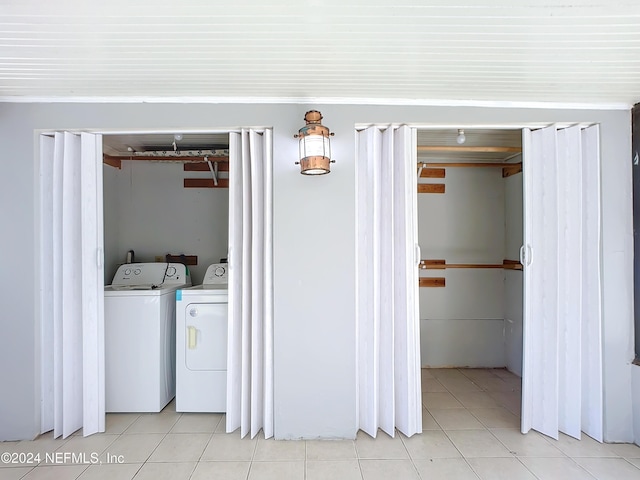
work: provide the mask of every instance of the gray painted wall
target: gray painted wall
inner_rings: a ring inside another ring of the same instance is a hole
[[[497,108],[320,105],[112,104],[2,104],[0,111],[0,142],[3,146],[0,197],[0,221],[5,227],[1,242],[5,271],[16,275],[3,275],[0,281],[0,363],[3,367],[0,373],[0,440],[34,438],[39,432],[38,323],[38,185],[34,129],[165,129],[214,128],[260,125],[274,127],[274,268],[275,438],[354,437],[356,432],[355,297],[355,264],[354,123],[475,124],[522,124],[530,122],[599,122],[602,126],[603,192],[605,436],[608,441],[629,441],[633,439],[631,398],[632,316],[632,240],[630,142],[630,115],[628,111],[540,110]],[[300,128],[305,110],[320,108],[327,124],[336,134],[332,143],[336,163],[330,175],[317,178],[304,178],[294,164],[297,148],[292,136]]]
[[[633,418],[634,440],[636,444],[640,445],[640,366],[636,365],[632,365],[632,379],[633,411]]]

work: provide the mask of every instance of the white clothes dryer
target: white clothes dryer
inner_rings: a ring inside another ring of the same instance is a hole
[[[118,269],[111,285],[105,286],[104,312],[105,324],[105,391],[107,412],[159,412],[175,397],[175,292],[181,287],[191,285],[190,275],[185,265],[177,263],[138,263],[121,265]]]
[[[177,290],[176,298],[176,412],[226,412],[227,341],[228,337],[228,264],[212,264],[208,268],[202,285]]]

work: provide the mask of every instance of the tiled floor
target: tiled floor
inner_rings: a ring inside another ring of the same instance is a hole
[[[32,442],[0,442],[0,452],[20,452],[44,455],[55,451],[59,456],[36,466],[8,466],[0,463],[0,479],[108,480],[145,479],[298,480],[421,480],[536,480],[617,480],[640,479],[640,447],[627,444],[600,444],[585,436],[580,442],[563,435],[557,442],[534,432],[524,435],[519,434],[520,379],[504,370],[456,369],[423,369],[423,433],[409,438],[397,434],[394,439],[381,432],[375,440],[361,432],[355,441],[277,441],[261,438],[241,440],[238,433],[224,434],[224,416],[215,414],[178,414],[172,404],[160,414],[107,414],[107,433],[84,438],[77,434],[66,440],[54,440],[49,433]],[[77,464],[83,457],[65,458],[65,454],[86,455],[85,461],[91,462],[94,451],[103,465]],[[113,463],[106,464],[107,454]]]

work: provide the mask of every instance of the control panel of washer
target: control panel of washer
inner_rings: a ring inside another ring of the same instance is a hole
[[[203,285],[213,285],[228,284],[228,263],[218,263],[216,264],[212,264],[208,267],[203,280]]]

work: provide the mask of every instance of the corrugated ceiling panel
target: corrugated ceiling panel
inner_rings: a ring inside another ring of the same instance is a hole
[[[5,0],[0,7],[0,96],[182,96],[302,98],[306,97],[581,102],[637,102],[640,98],[640,2],[628,0],[576,0],[559,6],[530,0],[459,0],[383,2],[379,0],[337,1],[312,0],[305,2],[245,0],[223,3],[200,0],[123,2]]]

